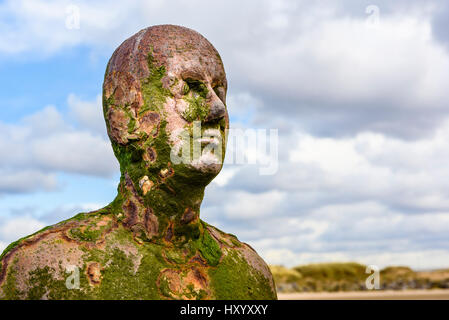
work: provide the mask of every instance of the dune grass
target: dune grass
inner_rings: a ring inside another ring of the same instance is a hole
[[[287,268],[283,266],[270,266],[273,275],[279,292],[317,292],[326,291],[330,292],[341,291],[350,291],[367,290],[365,282],[370,273],[366,273],[366,266],[355,262],[342,262],[340,263],[321,263],[302,265],[297,266],[293,268]],[[449,269],[428,271],[415,271],[408,267],[404,266],[390,266],[380,270],[380,288],[392,290],[417,289],[449,288]]]

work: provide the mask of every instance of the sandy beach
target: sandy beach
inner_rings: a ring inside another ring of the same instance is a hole
[[[435,289],[433,290],[412,290],[396,291],[390,290],[386,291],[380,290],[375,291],[341,292],[325,292],[303,293],[279,293],[278,296],[279,300],[449,300],[449,290]]]

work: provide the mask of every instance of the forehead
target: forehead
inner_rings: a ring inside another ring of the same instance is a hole
[[[191,78],[199,80],[205,80],[211,83],[225,85],[226,83],[226,76],[221,58],[219,57],[218,53],[212,52],[207,52],[207,53],[196,51],[189,51],[181,54],[177,53],[168,59],[166,63],[167,71],[169,75],[184,79]]]
[[[163,26],[157,26],[150,28],[148,32],[143,36],[142,43],[146,42],[152,46],[154,58],[157,63],[165,65],[168,74],[174,76],[184,78],[195,78],[199,80],[207,80],[211,82],[222,83],[226,83],[226,77],[222,61],[218,52],[208,40],[196,31],[186,28],[177,26],[165,25]]]
[[[131,104],[140,96],[136,93],[141,91],[140,81],[150,75],[148,60],[150,55],[155,67],[165,66],[167,74],[179,78],[194,78],[207,81],[213,85],[220,85],[227,87],[225,70],[218,52],[209,41],[196,31],[184,27],[169,25],[163,25],[145,28],[123,42],[116,50],[109,61],[103,86],[106,99],[115,92],[117,104]]]

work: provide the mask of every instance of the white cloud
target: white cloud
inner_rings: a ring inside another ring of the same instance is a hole
[[[136,31],[151,24],[174,23],[194,28],[208,37],[221,53],[229,76],[230,90],[228,104],[231,117],[245,127],[251,121],[259,127],[278,127],[280,131],[280,163],[277,175],[261,177],[252,166],[227,166],[207,190],[203,215],[256,247],[270,263],[297,264],[318,261],[355,260],[371,264],[409,264],[415,267],[443,267],[448,265],[449,189],[447,164],[449,145],[449,124],[444,122],[448,114],[449,55],[445,46],[435,36],[433,21],[436,7],[408,1],[377,1],[382,13],[380,23],[375,29],[366,25],[365,7],[334,1],[307,2],[303,1],[232,1],[203,4],[195,1],[132,1],[120,3],[76,1],[80,11],[80,29],[65,29],[66,7],[72,1],[5,1],[0,6],[0,51],[3,57],[48,55],[80,45],[107,53]],[[16,124],[0,123],[0,173],[4,178],[0,183],[0,192],[20,192],[53,188],[58,185],[55,176],[59,171],[104,176],[116,171],[118,167],[106,137],[99,96],[93,101],[86,101],[72,94],[68,98],[69,119],[50,106]],[[56,219],[63,210],[58,210],[45,219]],[[248,147],[247,154],[254,154],[254,150]]]
[[[241,219],[261,218],[267,215],[273,214],[279,203],[285,199],[285,194],[275,190],[259,194],[253,194],[242,191],[234,193],[232,202],[228,202],[224,207],[224,211],[227,217],[240,220]]]
[[[82,100],[74,94],[70,94],[68,97],[68,104],[71,114],[74,118],[81,126],[86,128],[90,130],[101,134],[106,135],[106,130],[103,112],[102,103],[102,96],[98,94],[95,101],[86,101]]]
[[[446,267],[449,262],[447,248],[449,241],[447,233],[449,226],[449,187],[447,180],[449,173],[444,163],[449,149],[449,122],[443,122],[433,136],[417,140],[403,140],[378,133],[366,132],[343,138],[325,138],[297,132],[281,136],[279,174],[267,177],[261,176],[250,166],[240,166],[224,165],[227,170],[239,169],[225,184],[219,184],[207,189],[202,214],[205,219],[214,221],[224,230],[237,234],[239,238],[250,243],[271,263],[281,263],[289,265],[312,262],[351,260],[380,265],[407,263],[416,268]],[[433,253],[438,251],[441,258],[430,259]]]
[[[219,186],[225,186],[234,175],[237,174],[238,170],[238,168],[223,168],[217,177],[215,177],[212,183],[216,184]]]
[[[236,123],[244,123],[251,119],[256,112],[258,108],[261,108],[262,102],[251,94],[247,92],[239,92],[241,93],[232,94],[228,95],[226,99],[228,112],[231,119],[231,128],[235,126]]]
[[[69,218],[81,212],[90,212],[104,207],[108,203],[82,203],[78,204],[74,203],[66,203],[56,207],[48,211],[36,213],[34,215],[36,218],[48,224],[54,224],[61,221]],[[22,215],[30,210],[27,208],[20,208],[15,210],[14,216]]]
[[[373,264],[383,267],[390,265],[407,265],[417,268],[442,268],[447,267],[449,253],[447,246],[449,239],[446,232],[449,225],[449,213],[423,214],[409,215],[405,213],[395,212],[375,203],[356,203],[351,204],[324,206],[312,211],[305,217],[271,217],[242,228],[247,229],[258,230],[259,234],[250,234],[237,229],[236,233],[247,237],[251,245],[271,264],[283,264],[289,266],[317,262],[348,261],[355,261],[367,264]]]
[[[53,53],[63,48],[87,43],[101,45],[119,36],[123,37],[127,33],[119,29],[126,19],[128,24],[131,21],[125,18],[134,7],[130,0],[129,7],[110,4],[79,1],[75,3],[71,1],[47,1],[35,0],[31,1],[5,1],[0,8],[0,19],[11,23],[0,23],[3,31],[0,37],[0,51],[9,54],[15,54],[35,50],[40,54],[46,54]],[[66,28],[66,22],[70,14],[66,9],[70,6],[75,6],[79,8],[80,28]],[[13,16],[14,20],[8,19]],[[111,28],[114,32],[110,33]]]
[[[243,71],[249,75],[253,83],[259,83],[265,88],[279,95],[289,95],[300,100],[319,99],[323,98],[338,103],[347,103],[376,101],[379,97],[399,102],[399,106],[408,108],[419,107],[435,108],[441,105],[446,97],[449,63],[449,58],[443,47],[432,39],[431,27],[428,20],[418,17],[406,17],[393,16],[384,17],[376,30],[366,26],[364,19],[347,19],[337,18],[325,20],[291,38],[292,41],[262,52],[256,55],[251,49],[241,56]],[[266,77],[260,77],[256,69],[265,64]],[[359,104],[359,108],[368,107],[372,104]],[[268,61],[278,62],[269,65]]]
[[[379,134],[369,133],[362,133],[350,138],[318,138],[307,134],[299,135],[297,145],[291,148],[289,160],[300,168],[313,166],[322,174],[307,178],[315,180],[316,185],[322,190],[332,190],[340,195],[345,194],[349,197],[360,197],[376,199],[383,202],[387,205],[400,206],[424,210],[449,210],[449,184],[445,177],[449,176],[449,171],[444,163],[448,156],[449,144],[449,122],[446,121],[436,132],[433,137],[414,141],[406,141]]]
[[[57,180],[54,174],[48,174],[35,170],[24,170],[9,172],[6,170],[0,170],[0,193],[4,192],[7,193],[20,193],[36,191],[41,190],[46,190],[48,191],[56,189],[58,186]]]
[[[22,128],[15,130],[25,133],[29,133],[32,131],[33,136],[47,136],[52,134],[56,134],[67,130],[67,123],[65,123],[61,114],[55,106],[50,105],[45,107],[41,110],[33,114],[25,116],[22,120],[24,126]]]
[[[105,206],[105,204],[97,203],[89,203],[73,204],[67,203],[65,204],[54,208],[49,211],[39,212],[38,208],[26,207],[18,208],[11,210],[9,216],[0,217],[0,253],[8,244],[21,238],[32,234],[40,230],[46,226],[51,225],[74,216],[75,215],[81,212],[90,212],[101,208]]]
[[[150,24],[173,23],[187,26],[198,30],[210,39],[222,54],[230,79],[237,91],[263,98],[265,103],[260,106],[260,115],[283,119],[297,125],[299,119],[308,130],[321,134],[352,133],[368,129],[404,137],[419,137],[431,132],[442,114],[448,114],[445,104],[449,97],[449,56],[445,47],[435,36],[434,16],[439,12],[439,1],[424,4],[380,1],[381,21],[374,29],[366,23],[365,7],[336,1],[327,1],[314,3],[285,0],[276,2],[268,1],[247,2],[235,1],[208,3],[202,6],[200,1],[147,2],[134,0],[122,3],[76,1],[80,11],[80,29],[70,30],[65,27],[66,9],[72,1],[7,1],[0,6],[0,16],[11,23],[1,25],[0,52],[13,54],[33,52],[38,55],[55,53],[65,48],[82,45],[108,54],[125,39]],[[246,110],[242,109],[232,113],[244,115]],[[83,112],[91,112],[82,107]]]
[[[65,133],[46,137],[42,139],[37,139],[30,143],[30,150],[34,160],[40,167],[50,170],[105,176],[111,175],[117,168],[115,157],[113,157],[112,150],[109,142],[105,141],[102,137],[94,136],[88,132],[69,132]]]
[[[448,114],[445,107],[449,97],[449,55],[444,46],[435,39],[432,32],[431,17],[411,12],[409,15],[399,14],[384,14],[377,28],[368,27],[364,17],[345,17],[334,15],[316,21],[310,25],[306,25],[298,18],[282,35],[261,37],[252,46],[240,47],[231,58],[232,63],[254,92],[263,96],[272,103],[266,104],[264,110],[275,117],[291,117],[294,125],[299,121],[309,129],[321,134],[350,133],[368,129],[374,131],[409,137],[421,136],[429,132],[440,119],[441,114]]]
[[[60,172],[71,173],[76,173],[106,177],[111,176],[118,171],[118,164],[113,153],[104,125],[103,134],[99,133],[99,127],[94,125],[98,119],[94,118],[87,124],[86,129],[76,129],[71,124],[74,120],[66,119],[54,106],[49,106],[24,118],[17,124],[10,124],[0,123],[0,162],[2,178],[0,185],[0,192],[25,192],[34,191],[39,189],[50,190],[55,188],[57,184],[55,175]],[[94,108],[98,107],[98,98],[93,102],[82,101],[72,94],[69,98],[74,112],[81,118],[88,115],[91,111],[85,111],[90,107]]]
[[[437,269],[447,265],[447,261],[449,261],[449,252],[446,250],[431,250],[403,252],[392,253],[390,252],[365,255],[358,253],[345,252],[309,253],[296,253],[288,249],[275,249],[261,252],[261,254],[269,264],[278,265],[284,265],[290,267],[311,263],[334,262],[356,262],[368,265],[375,265],[381,268],[389,266],[413,266],[414,269],[419,270]]]
[[[17,218],[13,218],[0,225],[0,239],[4,241],[8,241],[10,242],[33,233],[45,227],[45,224],[29,216],[24,216]]]

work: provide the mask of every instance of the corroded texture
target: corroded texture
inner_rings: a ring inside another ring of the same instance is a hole
[[[240,242],[233,236],[202,223],[203,235],[189,245],[182,248],[137,242],[127,228],[119,223],[109,223],[107,212],[85,214],[71,221],[63,222],[24,240],[7,253],[2,260],[4,273],[1,274],[1,282],[0,296],[5,299],[231,299],[235,298],[260,299],[275,298],[271,280],[257,265],[265,265],[262,259],[246,245]],[[67,289],[65,284],[72,266],[79,267],[80,283],[79,289]],[[101,231],[89,241],[76,235],[78,229],[90,225]],[[214,252],[219,257],[215,262]],[[251,257],[247,259],[248,251]]]
[[[203,36],[187,28],[165,25],[146,28],[127,40],[115,51],[108,64],[103,87],[103,107],[108,132],[114,152],[120,164],[121,176],[117,197],[111,204],[95,212],[83,213],[11,244],[0,257],[0,298],[7,299],[276,299],[276,294],[272,277],[268,267],[252,248],[238,241],[236,237],[221,231],[200,220],[199,213],[205,187],[221,170],[224,151],[218,155],[210,153],[184,163],[171,163],[170,152],[184,142],[176,135],[181,131],[192,132],[195,121],[200,121],[203,134],[211,133],[224,140],[228,119],[225,103],[227,85],[225,71],[218,52]],[[207,137],[201,144],[212,139]]]

